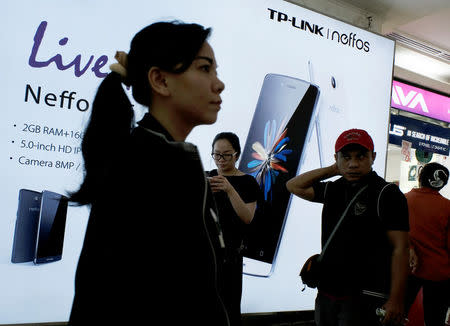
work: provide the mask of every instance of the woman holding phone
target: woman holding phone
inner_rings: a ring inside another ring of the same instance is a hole
[[[230,318],[232,326],[241,324],[241,313],[240,309],[242,290],[242,282],[243,260],[242,252],[245,229],[245,225],[250,224],[255,214],[257,201],[262,195],[258,184],[255,178],[240,171],[235,167],[241,153],[240,145],[238,136],[230,132],[223,132],[216,135],[212,144],[212,156],[217,168],[207,173],[209,181],[219,213],[219,217],[223,230],[226,248],[226,260],[224,266],[224,300],[230,314]]]

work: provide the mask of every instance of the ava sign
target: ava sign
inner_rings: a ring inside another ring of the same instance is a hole
[[[417,91],[411,90],[405,95],[403,88],[399,85],[393,85],[392,100],[395,104],[406,107],[413,110],[417,109],[421,109],[425,113],[429,113],[423,94]]]
[[[393,81],[391,106],[396,108],[443,121],[450,122],[450,97],[428,91],[403,83],[397,81]]]

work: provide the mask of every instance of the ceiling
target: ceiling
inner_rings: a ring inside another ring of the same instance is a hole
[[[450,52],[450,0],[350,0],[339,0],[344,3],[348,3],[356,7],[367,11],[376,14],[378,19],[382,21],[382,33],[386,34],[393,30],[403,32],[418,39],[434,45]]]
[[[361,27],[387,36],[396,40],[396,46],[394,76],[425,87],[445,93],[450,95],[450,0],[285,0],[314,10]]]
[[[450,94],[450,0],[334,0],[334,2],[345,3],[375,15],[379,28],[379,32],[397,40],[395,64],[399,68],[437,81],[440,85],[438,90]]]

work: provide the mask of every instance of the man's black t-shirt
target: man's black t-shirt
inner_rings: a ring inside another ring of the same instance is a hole
[[[392,248],[387,235],[387,231],[394,230],[409,231],[407,203],[406,199],[397,186],[386,182],[373,171],[357,183],[349,183],[343,177],[333,182],[319,182],[313,185],[315,196],[314,201],[324,204],[322,215],[322,246],[325,244],[347,206],[354,196],[364,185],[369,184],[368,188],[361,193],[352,205],[326,251],[322,261],[322,271],[318,290],[337,296],[347,295],[362,290],[367,290],[384,293],[388,293],[390,286]]]

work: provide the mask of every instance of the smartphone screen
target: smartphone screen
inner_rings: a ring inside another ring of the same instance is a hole
[[[34,258],[37,232],[41,202],[41,193],[26,189],[19,189],[18,207],[15,228],[11,261],[13,263],[32,262]]]
[[[318,87],[302,80],[282,75],[268,74],[264,80],[239,166],[240,170],[255,177],[261,188],[265,199],[259,203],[253,220],[248,229],[247,242],[247,249],[245,253],[243,271],[247,274],[259,276],[269,276],[275,264],[276,256],[289,206],[291,195],[286,188],[286,182],[297,174],[302,162],[303,151],[311,135],[314,125],[311,121],[315,119],[315,108],[319,93]]]
[[[50,191],[43,191],[42,196],[38,228],[37,239],[34,262],[37,264],[42,263],[60,260],[62,256],[66,219],[68,203],[68,199],[64,196]]]

